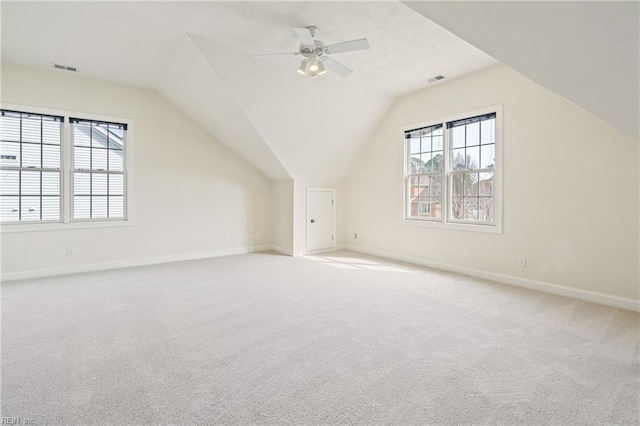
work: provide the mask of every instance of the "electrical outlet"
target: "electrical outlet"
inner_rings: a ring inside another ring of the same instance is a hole
[[[72,248],[67,248],[66,251],[66,256],[73,256],[74,252]]]
[[[527,265],[527,258],[523,256],[519,257],[518,263],[520,267],[526,267]]]
[[[358,234],[356,233],[354,233],[354,239],[357,239],[358,238]]]

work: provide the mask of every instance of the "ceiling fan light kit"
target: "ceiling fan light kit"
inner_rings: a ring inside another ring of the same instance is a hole
[[[353,51],[369,49],[370,47],[366,38],[337,43],[331,45],[325,46],[322,41],[315,39],[318,32],[318,28],[314,26],[306,27],[294,27],[294,31],[299,39],[300,43],[298,52],[278,53],[254,56],[261,57],[277,55],[300,55],[305,58],[301,62],[297,72],[303,76],[307,75],[313,79],[325,74],[330,70],[344,78],[348,77],[353,71],[341,63],[333,59],[328,55]]]

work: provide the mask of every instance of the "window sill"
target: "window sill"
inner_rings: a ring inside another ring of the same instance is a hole
[[[40,232],[51,231],[57,231],[81,229],[109,228],[114,227],[126,227],[133,226],[133,222],[130,220],[107,220],[103,221],[89,221],[81,222],[59,223],[44,223],[20,224],[0,225],[0,233]]]
[[[442,229],[462,231],[466,231],[497,234],[502,234],[502,228],[500,224],[493,225],[489,225],[458,223],[448,223],[439,221],[415,219],[403,218],[403,224],[412,226],[427,227]]]

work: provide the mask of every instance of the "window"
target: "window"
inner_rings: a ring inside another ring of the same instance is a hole
[[[408,146],[407,167],[409,171],[408,187],[409,213],[410,217],[429,219],[441,219],[442,211],[442,183],[444,159],[444,145],[443,126],[440,124],[406,132],[405,136]]]
[[[33,229],[62,229],[61,227],[85,227],[82,222],[121,222],[128,219],[128,152],[127,145],[129,120],[106,121],[81,114],[46,113],[36,108],[32,111],[22,111],[18,108],[4,108],[0,110],[0,220],[3,226],[2,232]],[[19,224],[32,223],[31,227]]]
[[[115,218],[122,219],[124,215],[124,140],[127,126],[124,124],[101,122],[71,118],[73,149],[73,219],[110,219]]]
[[[404,133],[406,154],[405,193],[405,220],[445,224],[449,226],[464,225],[482,225],[499,230],[500,226],[500,215],[498,175],[499,119],[500,108],[496,107],[485,112],[457,117],[426,126],[408,129]]]
[[[2,153],[0,160],[0,183],[1,209],[0,220],[4,223],[37,222],[59,222],[61,217],[61,129],[63,118],[58,116],[34,114],[5,110],[0,110],[0,149]]]

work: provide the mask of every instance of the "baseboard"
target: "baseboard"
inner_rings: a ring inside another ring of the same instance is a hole
[[[578,299],[636,312],[640,312],[640,300],[612,295],[604,293],[578,289],[555,284],[502,274],[469,268],[403,255],[355,245],[347,244],[346,247],[349,250],[418,265],[446,271],[459,273],[470,276],[516,286],[545,292]]]
[[[124,268],[182,261],[201,259],[266,251],[273,249],[272,245],[260,245],[262,246],[244,247],[203,252],[178,254],[144,258],[122,260],[89,264],[50,268],[46,268],[34,270],[8,273],[3,273],[0,280],[3,282],[26,279],[64,275],[78,273]]]
[[[274,245],[270,248],[273,250],[282,254],[289,256],[293,256],[293,250],[281,247],[281,246]]]

